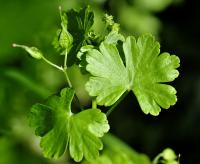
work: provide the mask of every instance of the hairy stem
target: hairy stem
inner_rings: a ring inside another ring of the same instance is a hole
[[[110,108],[106,113],[107,118],[114,110],[119,103],[126,97],[129,92],[125,92],[117,101],[114,105],[110,107]]]

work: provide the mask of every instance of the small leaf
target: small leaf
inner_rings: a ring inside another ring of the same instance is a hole
[[[35,47],[30,47],[23,45],[13,44],[13,47],[18,47],[22,48],[30,54],[33,58],[37,59],[41,59],[43,56],[42,52],[38,49]]]
[[[68,11],[66,13],[68,20],[68,30],[73,37],[74,38],[73,47],[72,46],[70,53],[69,51],[68,64],[69,66],[74,64],[76,61],[77,60],[76,55],[79,51],[82,46],[87,45],[86,40],[87,42],[88,38],[91,38],[91,29],[94,22],[94,14],[89,6],[83,8],[78,11],[73,10],[73,9]]]
[[[110,32],[105,38],[104,42],[110,44],[117,44],[118,41],[125,41],[125,40],[124,36],[118,33],[119,32],[114,30]]]
[[[32,107],[30,117],[30,123],[35,129],[36,134],[42,137],[40,145],[43,150],[44,155],[49,158],[58,158],[63,155],[66,149],[68,149],[71,156],[76,162],[82,161],[83,157],[87,160],[92,160],[97,158],[100,150],[104,147],[100,138],[109,130],[108,122],[105,114],[98,109],[88,109],[74,115],[71,111],[71,102],[74,96],[74,89],[66,88],[61,91],[61,97],[55,96],[50,97],[45,105],[37,104]]]
[[[84,54],[85,53],[95,48],[94,47],[93,45],[87,45],[82,47],[81,48],[77,55],[77,58],[81,60],[81,59]]]
[[[179,67],[179,59],[176,55],[171,55],[168,53],[163,53],[159,55],[160,51],[160,47],[159,43],[155,40],[153,36],[147,34],[143,35],[136,40],[133,36],[127,38],[123,45],[123,49],[125,57],[125,65],[124,65],[117,48],[115,44],[108,44],[104,42],[99,47],[100,51],[94,49],[89,51],[86,59],[88,63],[86,68],[88,72],[90,72],[92,76],[86,84],[86,90],[89,92],[90,96],[97,96],[97,104],[108,106],[113,105],[121,96],[126,90],[132,90],[136,96],[143,111],[146,114],[158,115],[160,111],[160,107],[166,109],[175,104],[177,100],[176,95],[176,90],[172,86],[162,83],[173,81],[180,73],[175,69]]]
[[[80,62],[79,61],[79,66],[82,74],[87,74],[88,72],[86,69],[87,62],[86,61],[86,56],[88,51],[95,48],[94,47],[93,45],[87,45],[82,47],[81,48],[79,52],[78,51],[77,58],[78,58]]]

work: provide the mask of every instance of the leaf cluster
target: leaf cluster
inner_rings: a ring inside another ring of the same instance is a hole
[[[113,21],[113,17],[106,14],[103,20],[105,24],[105,31],[101,34],[97,35],[92,27],[94,23],[94,14],[88,6],[77,11],[72,9],[66,12],[60,11],[61,25],[53,42],[54,47],[58,50],[59,54],[64,55],[64,64],[60,67],[46,59],[40,50],[34,47],[30,47],[14,44],[15,47],[20,47],[24,49],[33,57],[37,59],[42,59],[49,64],[63,72],[67,80],[68,87],[61,90],[59,97],[55,95],[48,98],[45,104],[34,104],[29,115],[30,121],[30,125],[35,128],[35,134],[41,137],[41,147],[45,156],[49,158],[58,158],[64,154],[67,149],[69,154],[76,162],[80,162],[83,158],[87,161],[92,161],[97,159],[101,162],[101,158],[105,158],[109,161],[108,154],[118,152],[115,146],[109,145],[109,151],[99,158],[99,151],[103,149],[103,144],[101,139],[109,130],[109,126],[107,117],[113,110],[116,105],[125,97],[124,94],[130,92],[134,93],[144,114],[158,115],[162,108],[167,109],[177,101],[175,88],[166,83],[173,81],[180,74],[177,70],[180,62],[178,57],[165,52],[160,54],[160,45],[151,34],[144,34],[137,38],[133,36],[124,37],[119,31],[119,25]],[[92,108],[86,109],[80,106],[80,112],[73,114],[71,102],[75,100],[79,102],[78,98],[67,74],[67,68],[73,64],[77,64],[89,75],[89,79],[85,85],[85,89],[93,99],[93,103]],[[128,150],[128,156],[118,159],[115,155],[117,162],[127,160],[132,162],[135,160],[149,161],[141,156]],[[111,106],[106,115],[96,106]],[[128,149],[122,146],[122,152]],[[137,155],[132,159],[133,153]],[[110,140],[109,142],[115,142]]]

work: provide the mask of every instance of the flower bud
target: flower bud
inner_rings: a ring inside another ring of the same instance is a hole
[[[18,47],[22,48],[30,54],[30,56],[31,56],[36,59],[41,59],[43,56],[42,52],[37,48],[35,47],[30,47],[23,45],[13,44],[13,47]]]

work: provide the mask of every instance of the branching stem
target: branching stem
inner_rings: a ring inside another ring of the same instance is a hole
[[[63,71],[63,68],[58,66],[58,65],[55,64],[50,61],[43,56],[42,57],[42,58],[45,62],[58,69],[62,71]]]

